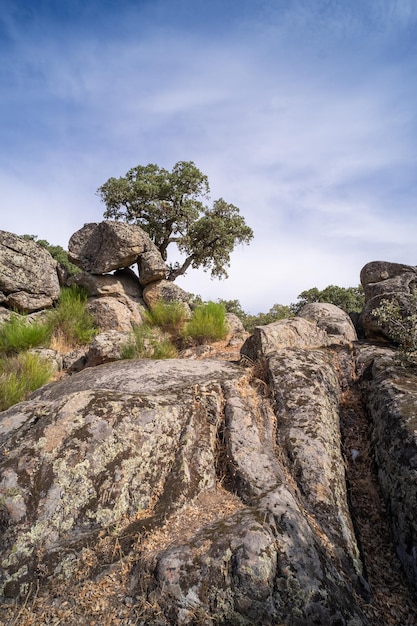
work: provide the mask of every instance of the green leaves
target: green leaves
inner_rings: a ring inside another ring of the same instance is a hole
[[[290,305],[293,313],[297,314],[305,304],[316,302],[329,303],[334,304],[348,313],[354,312],[358,313],[362,311],[364,304],[364,294],[362,286],[345,288],[333,285],[329,285],[323,290],[319,290],[315,287],[311,289],[302,292],[298,297],[299,302]]]
[[[397,297],[382,300],[377,308],[372,311],[377,323],[392,340],[397,344],[398,348],[396,356],[399,363],[404,366],[417,366],[417,291],[413,291],[406,299],[406,305]]]
[[[173,168],[172,172],[153,164],[135,167],[128,171],[125,177],[111,178],[96,191],[107,207],[104,217],[138,224],[146,231],[159,249],[164,260],[167,260],[169,244],[174,243],[185,257],[183,263],[172,266],[168,279],[172,280],[185,273],[189,267],[200,268],[210,271],[213,277],[222,278],[227,277],[226,267],[230,265],[230,254],[238,243],[250,243],[254,233],[246,224],[237,207],[228,203],[223,199],[216,200],[211,209],[204,205],[209,193],[209,185],[207,177],[198,169],[192,161],[180,161]]]

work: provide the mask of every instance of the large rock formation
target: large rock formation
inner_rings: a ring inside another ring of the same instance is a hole
[[[192,624],[193,614],[210,615],[221,623],[367,623],[354,596],[362,591],[360,559],[349,514],[340,447],[337,407],[338,383],[335,370],[326,355],[285,351],[271,361],[271,373],[282,422],[277,428],[271,405],[257,395],[245,369],[219,361],[143,361],[121,362],[91,368],[36,392],[30,400],[4,412],[0,424],[0,443],[4,457],[1,469],[3,539],[1,587],[6,597],[22,594],[41,571],[46,582],[74,584],[87,552],[110,536],[115,524],[120,527],[124,551],[159,530],[162,524],[183,516],[184,528],[148,560],[146,550],[132,559],[129,586],[134,597],[151,592],[153,604],[175,624]],[[187,518],[194,507],[211,498],[217,510],[204,512],[196,528]],[[107,554],[100,566],[110,569],[117,555]],[[302,386],[296,378],[299,368],[310,387]],[[87,575],[96,576],[95,563]],[[308,406],[316,412],[307,419]],[[149,612],[149,623],[157,623]]]
[[[409,581],[417,590],[417,372],[413,369],[405,369],[394,364],[392,355],[388,354],[376,357],[369,365],[372,380],[365,383],[367,403],[373,422],[373,437],[376,442],[375,451],[380,485],[390,512],[397,551]]]
[[[383,338],[390,339],[389,329],[384,325],[378,325],[373,312],[380,305],[381,301],[385,299],[390,300],[395,297],[400,303],[406,313],[409,308],[410,295],[417,287],[417,267],[402,264],[379,261],[374,261],[365,265],[361,271],[360,278],[365,294],[365,303],[363,311],[361,315],[361,323],[363,327],[366,338],[370,340]]]
[[[71,236],[68,246],[68,255],[71,262],[90,274],[104,274],[120,268],[127,268],[138,262],[142,254],[146,254],[145,269],[146,283],[165,278],[167,269],[158,250],[146,232],[138,226],[114,221],[104,221],[99,223],[89,223]]]
[[[114,221],[102,221],[104,222],[87,224],[73,235],[69,242],[69,257],[72,262],[84,270],[82,274],[72,278],[70,282],[83,286],[90,296],[89,309],[101,331],[111,330],[126,331],[141,324],[145,307],[151,308],[159,300],[184,302],[188,312],[189,294],[176,285],[166,280],[167,268],[158,249],[145,231],[138,226]],[[138,277],[129,267],[136,263],[138,270]],[[117,269],[113,276],[107,273]]]
[[[48,251],[32,241],[5,231],[0,231],[0,305],[26,313],[36,311],[50,307],[59,298],[60,288],[57,270],[57,264]]]
[[[102,325],[110,327],[84,349],[66,357],[73,373],[36,391],[28,400],[0,413],[0,622],[57,623],[82,626],[92,623],[160,626],[205,624],[287,626],[411,626],[417,622],[417,607],[401,577],[400,561],[412,588],[417,589],[416,413],[417,409],[417,373],[396,367],[392,349],[358,342],[347,314],[332,305],[318,303],[304,307],[299,317],[257,328],[242,346],[240,362],[226,361],[203,349],[188,359],[118,361],[132,324],[116,311]],[[135,273],[124,270],[113,275],[97,275],[89,270],[72,280],[87,290],[90,308],[118,304],[143,310],[144,295]],[[412,270],[371,265],[362,272],[369,296],[383,278],[413,288]],[[166,280],[146,284],[149,308],[158,298],[187,300]],[[232,318],[229,323],[243,342],[243,328]],[[385,538],[372,550],[372,536]]]
[[[87,307],[101,331],[115,330],[129,332],[134,326],[138,326],[142,323],[146,307],[142,294],[142,289],[139,283],[137,275],[129,268],[117,271],[113,274],[98,275],[81,272],[70,279],[69,284],[75,284],[85,289],[89,298]]]

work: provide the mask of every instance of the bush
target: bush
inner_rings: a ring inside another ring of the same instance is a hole
[[[417,365],[417,291],[413,291],[411,295],[407,300],[407,311],[405,311],[398,298],[387,299],[383,299],[378,308],[374,309],[372,313],[376,320],[378,325],[382,327],[391,339],[397,344],[398,348],[396,359],[404,366],[413,366]],[[408,314],[410,310],[416,313]]]
[[[153,309],[146,312],[146,322],[151,326],[156,326],[171,334],[179,334],[184,326],[186,319],[186,309],[183,303],[175,301],[176,302],[165,302],[161,299],[151,308]]]
[[[30,321],[26,318],[14,315],[0,326],[0,354],[10,355],[19,353],[32,348],[43,345],[48,345],[51,337],[52,329],[50,323],[43,321]]]
[[[209,302],[206,304],[195,308],[191,320],[187,322],[182,333],[184,338],[191,338],[201,343],[205,341],[216,341],[222,339],[227,335],[228,329],[226,319],[226,310],[224,305],[220,303]]]
[[[45,360],[36,355],[26,352],[16,356],[0,358],[0,410],[2,411],[23,400],[32,392],[48,382],[53,373],[53,366]]]
[[[59,338],[60,343],[65,343],[68,347],[72,347],[82,344],[86,344],[90,342],[97,331],[93,318],[90,313],[86,310],[87,296],[83,289],[75,285],[68,288],[62,288],[56,309],[51,314],[50,318],[53,329],[53,338]]]
[[[177,351],[173,343],[166,337],[161,337],[161,335],[145,323],[144,325],[138,326],[133,330],[132,341],[124,346],[121,352],[121,359],[143,358],[160,359],[175,358],[177,355]]]

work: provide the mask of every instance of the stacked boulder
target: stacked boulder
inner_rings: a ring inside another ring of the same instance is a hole
[[[404,315],[415,313],[410,309],[411,303],[411,295],[417,287],[417,267],[396,263],[380,261],[374,261],[365,265],[361,271],[360,278],[365,294],[365,304],[360,320],[366,340],[385,340],[390,339],[389,330],[385,324],[379,325],[373,313],[380,305],[383,300],[391,300],[395,298],[401,305]]]
[[[145,308],[151,308],[158,300],[187,302],[190,296],[183,290],[166,279],[167,267],[158,249],[145,231],[138,226],[114,221],[105,221],[98,223],[89,223],[72,235],[69,242],[68,255],[71,262],[82,270],[79,274],[66,279],[59,266],[48,251],[32,240],[4,231],[0,231],[0,305],[3,318],[7,317],[9,311],[14,310],[24,314],[40,311],[52,307],[59,298],[61,287],[76,284],[85,288],[89,298],[88,307],[101,330],[131,331],[132,327],[141,323]],[[137,273],[129,268],[136,263]]]
[[[89,297],[88,307],[100,329],[104,331],[115,330],[121,332],[131,331],[132,327],[141,323],[144,310],[152,307],[157,300],[162,299],[169,301],[177,300],[186,302],[189,296],[186,292],[166,279],[167,268],[158,249],[145,231],[138,226],[114,221],[102,221],[104,222],[87,224],[69,238],[68,255],[71,262],[83,271],[70,279],[70,284],[76,284],[84,287]],[[137,264],[137,275],[130,267]]]

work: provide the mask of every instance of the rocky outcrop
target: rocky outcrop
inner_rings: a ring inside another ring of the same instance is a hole
[[[298,314],[302,318],[306,319],[317,324],[318,328],[324,330],[333,344],[357,341],[358,337],[354,326],[351,319],[347,313],[333,304],[327,303],[314,302],[304,306]]]
[[[417,287],[417,267],[380,261],[374,261],[365,265],[361,272],[360,277],[361,283],[364,289],[365,297],[365,305],[360,319],[366,339],[371,340],[390,339],[389,328],[383,325],[378,325],[373,312],[380,305],[381,301],[385,299],[390,300],[394,297],[398,299],[406,314],[408,310],[411,314],[409,303],[410,295]]]
[[[143,596],[151,597],[145,623],[158,624],[153,608],[173,624],[193,624],[195,615],[222,623],[367,624],[356,595],[366,591],[362,581],[362,568],[348,508],[338,424],[339,381],[331,356],[320,349],[285,346],[269,351],[266,375],[270,378],[274,402],[260,392],[264,384],[245,368],[217,360],[123,361],[90,368],[34,393],[31,399],[1,414],[0,439],[4,462],[0,465],[0,482],[3,526],[2,587],[5,596],[20,595],[41,571],[46,585],[73,585],[92,550],[100,562],[100,577],[117,567],[117,555],[103,552],[116,524],[126,558],[130,554],[129,592],[137,600]],[[176,524],[183,519],[179,533],[170,532],[170,542],[156,542],[165,525]],[[98,575],[94,558],[87,577]],[[304,328],[312,323],[299,319],[296,325]],[[204,502],[212,502],[213,510],[204,510]],[[138,552],[131,551],[133,544],[143,545]],[[289,342],[295,327],[290,320]],[[197,525],[193,522],[195,511],[199,511]]]
[[[292,318],[271,323],[265,326],[259,326],[254,329],[254,333],[246,340],[241,350],[242,355],[253,361],[262,357],[269,356],[279,350],[286,347],[317,348],[329,345],[329,337],[325,331],[319,328],[317,324],[302,318]]]
[[[331,353],[314,343],[326,336],[307,320],[288,320],[287,345],[282,330],[279,347],[266,343],[264,378],[269,378],[274,401],[260,391],[265,383],[245,368],[217,360],[124,361],[90,368],[38,391],[29,400],[1,414],[0,439],[4,461],[0,466],[4,542],[1,586],[6,597],[20,595],[41,571],[46,585],[73,585],[80,577],[95,578],[99,559],[101,576],[119,566],[117,555],[104,551],[115,525],[130,566],[127,585],[132,598],[150,597],[145,623],[157,623],[158,613],[174,624],[206,623],[208,619],[221,623],[364,624],[368,622],[357,599],[366,589],[362,581],[362,567],[348,506],[338,419],[339,379]],[[166,543],[162,536],[165,525],[181,525]],[[313,333],[297,333],[297,345],[293,347],[295,327]],[[91,557],[87,575],[84,570],[87,553]]]
[[[84,272],[72,280],[87,289],[90,307],[115,307],[101,331],[86,348],[65,356],[64,367],[71,374],[40,389],[27,400],[0,414],[0,620],[15,624],[31,605],[30,623],[63,623],[67,624],[106,623],[164,625],[222,624],[226,625],[351,626],[409,626],[417,620],[417,607],[402,585],[399,565],[390,588],[375,589],[376,579],[355,513],[359,493],[367,527],[373,525],[374,511],[366,512],[373,493],[391,526],[395,546],[411,587],[417,588],[416,414],[417,410],[417,374],[395,366],[392,349],[358,342],[348,316],[336,306],[318,303],[304,307],[298,317],[256,328],[241,349],[241,359],[224,356],[229,346],[192,348],[188,359],[119,361],[131,336],[132,324],[116,308],[131,306],[139,311],[160,299],[186,301],[188,296],[167,280],[150,282],[143,290],[135,273],[125,269],[112,275]],[[397,268],[369,266],[363,274],[371,286],[396,277]],[[228,316],[232,337],[243,342],[245,334],[236,317]],[[359,413],[366,439],[359,446],[346,423],[356,432]],[[368,486],[369,472],[360,473],[365,463],[377,469],[379,482]],[[378,567],[389,570],[395,556],[391,552]],[[55,360],[60,355],[52,351],[43,357]],[[396,606],[390,597],[401,587]],[[367,534],[380,534],[381,525]],[[356,474],[360,490],[351,482]],[[9,614],[14,602],[18,611]]]
[[[104,221],[99,223],[89,223],[71,236],[68,246],[68,255],[71,262],[90,274],[104,274],[120,268],[127,268],[136,263],[143,253],[153,252],[153,280],[158,280],[165,276],[167,270],[160,254],[147,233],[138,226],[114,221]],[[151,266],[147,257],[148,262],[146,266],[148,283]]]
[[[187,312],[191,313],[188,304],[190,295],[176,285],[166,280],[167,268],[158,249],[145,231],[138,226],[114,221],[104,221],[100,223],[87,224],[72,236],[69,243],[69,257],[72,262],[83,269],[83,273],[72,278],[70,282],[83,286],[90,296],[89,309],[101,331],[110,330],[127,331],[142,323],[144,310],[153,306],[158,300],[184,302]],[[138,277],[129,267],[136,263],[138,270]],[[117,269],[113,276],[107,273]]]
[[[0,231],[0,305],[11,309],[15,309],[23,313],[28,313],[51,307],[58,298],[60,293],[60,287],[57,270],[57,264],[48,251],[32,241],[4,231]]]

